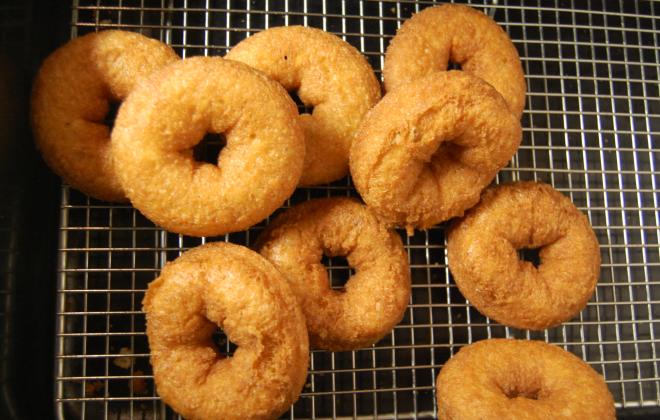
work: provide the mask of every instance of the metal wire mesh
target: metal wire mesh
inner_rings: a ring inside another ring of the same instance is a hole
[[[658,134],[660,130],[658,2],[586,1],[506,2],[472,2],[505,27],[520,52],[528,85],[527,107],[523,119],[524,134],[521,149],[496,181],[541,179],[563,192],[590,218],[601,245],[602,269],[597,291],[581,315],[557,328],[537,333],[506,328],[490,321],[468,305],[453,283],[447,268],[443,225],[404,239],[411,263],[413,294],[404,319],[391,334],[372,347],[352,352],[313,352],[308,379],[301,397],[287,417],[427,417],[437,414],[433,391],[436,374],[446,360],[465,344],[489,337],[527,337],[556,343],[586,360],[605,377],[618,407],[660,406],[660,383],[658,351],[660,328],[659,163]],[[89,199],[64,185],[62,194],[56,353],[56,407],[59,417],[106,418],[168,418],[175,415],[159,401],[151,376],[141,303],[144,291],[166,261],[207,240],[225,240],[250,246],[265,223],[246,231],[219,238],[195,239],[161,231],[129,206],[111,205]],[[183,56],[220,55],[247,36],[268,27],[298,24],[315,26],[339,35],[363,52],[380,75],[385,48],[401,22],[432,2],[394,1],[249,1],[227,0],[97,1],[73,0],[71,37],[99,29],[116,28],[133,30],[169,43]],[[348,179],[328,186],[298,190],[286,206],[319,196],[356,195]],[[344,260],[330,259],[326,262],[334,284],[348,277],[349,270]]]

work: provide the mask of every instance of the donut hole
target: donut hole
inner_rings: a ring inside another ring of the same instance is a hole
[[[460,160],[460,156],[463,151],[466,150],[466,147],[458,143],[458,141],[453,139],[448,139],[441,143],[431,157],[430,162],[438,160],[442,160],[444,158],[448,158],[455,161]]]
[[[541,260],[539,252],[540,252],[540,248],[523,248],[517,251],[521,260],[529,262],[533,264],[536,269],[541,265]]]
[[[454,70],[462,70],[462,68],[461,64],[457,62],[449,61],[447,65],[447,71]]]
[[[345,256],[329,256],[325,253],[322,259],[322,264],[325,266],[328,273],[328,277],[330,284],[330,288],[338,292],[345,292],[345,287],[351,276],[354,275],[355,271],[349,264]]]
[[[102,121],[103,124],[107,126],[112,130],[121,102],[117,101],[110,100],[108,103],[108,110]]]
[[[211,341],[216,350],[221,356],[226,357],[232,357],[238,346],[229,340],[227,336],[221,328],[218,326],[211,336]]]
[[[297,91],[290,91],[289,94],[290,96],[296,104],[298,108],[299,114],[312,114],[314,109],[314,107],[303,102],[299,96]]]
[[[512,387],[510,388],[503,388],[502,390],[506,397],[510,399],[519,398],[524,398],[532,400],[538,400],[541,389],[537,387],[525,388]]]
[[[215,133],[207,133],[203,138],[193,149],[193,157],[197,162],[217,165],[221,151],[226,146],[226,139],[223,134]]]

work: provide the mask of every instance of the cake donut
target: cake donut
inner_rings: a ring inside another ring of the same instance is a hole
[[[462,70],[472,74],[488,82],[503,96],[511,111],[519,118],[524,110],[526,86],[522,67],[517,50],[504,30],[487,15],[468,6],[457,4],[446,4],[439,6],[426,8],[403,23],[387,48],[383,70],[385,88],[388,92],[414,80],[437,71],[446,71],[449,62],[459,64]]]
[[[112,104],[123,101],[138,82],[168,64],[178,60],[178,56],[167,45],[136,33],[116,30],[109,30],[89,34],[73,39],[46,58],[39,70],[33,85],[31,104],[31,122],[36,144],[48,166],[71,186],[97,199],[108,201],[126,201],[126,197],[115,173],[110,150],[110,128],[104,121]]]
[[[296,401],[305,382],[308,364],[308,338],[302,313],[286,281],[272,265],[256,253],[244,247],[225,243],[210,243],[188,251],[165,266],[158,278],[149,285],[143,303],[147,324],[146,330],[151,352],[151,361],[157,391],[162,400],[187,419],[269,419],[278,417]],[[231,358],[223,356],[212,342],[212,335],[218,326],[237,347]]]
[[[396,232],[386,228],[362,205],[353,199],[345,198],[327,198],[307,201],[288,210],[277,217],[259,237],[255,247],[267,259],[273,263],[288,281],[301,306],[306,319],[312,347],[335,351],[356,349],[373,344],[389,332],[402,318],[409,300],[411,290],[408,260],[401,241]],[[331,290],[327,270],[320,260],[324,254],[328,256],[346,256],[348,263],[356,272],[349,278],[343,291]]]
[[[245,229],[265,218],[282,204],[293,192],[301,175],[305,150],[304,137],[297,120],[297,111],[294,103],[281,86],[257,71],[243,64],[216,57],[195,57],[172,64],[137,87],[120,108],[112,135],[112,152],[117,175],[132,204],[153,222],[173,232],[196,236],[212,236]],[[217,165],[195,161],[192,149],[208,132],[225,134],[226,145],[219,154]]]
[[[554,345],[538,341],[507,339],[487,339],[464,347],[443,366],[436,381],[436,394],[438,406],[438,418],[442,420],[493,419],[563,419],[585,420],[598,419],[615,419],[615,410],[613,398],[602,376],[578,357]]]
[[[300,186],[307,186],[327,183],[343,177],[348,174],[348,155],[353,136],[366,112],[380,99],[380,86],[371,67],[363,56],[352,46],[338,37],[318,29],[299,26],[269,28],[244,40],[230,50],[226,58],[243,62],[263,72],[284,86],[287,91],[296,91],[303,104],[314,107],[313,112],[300,114],[299,119],[304,131],[307,151]]]
[[[453,217],[461,216],[464,211],[477,203],[481,192],[494,178],[498,170],[506,165],[518,148],[522,133],[519,120],[508,110],[500,94],[484,81],[465,72],[450,71],[435,73],[417,80],[387,94],[368,114],[357,133],[350,153],[350,170],[356,188],[367,205],[387,224],[405,227],[410,232],[414,228],[424,229]]]
[[[454,221],[449,228],[447,240],[448,266],[460,291],[479,312],[507,326],[535,330],[540,330],[558,325],[574,316],[585,307],[595,288],[599,276],[600,266],[599,244],[587,218],[573,204],[570,200],[547,184],[532,182],[520,182],[493,187],[485,191],[479,204],[467,212],[464,218]],[[532,263],[520,259],[517,252],[522,249],[538,249],[540,258],[538,268]]]

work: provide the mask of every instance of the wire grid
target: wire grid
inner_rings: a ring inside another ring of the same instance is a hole
[[[506,328],[488,320],[469,306],[453,284],[446,263],[443,225],[407,237],[401,232],[410,260],[413,283],[412,298],[403,320],[392,333],[372,347],[352,352],[312,352],[308,379],[301,397],[285,417],[337,417],[425,418],[438,414],[433,391],[436,374],[446,360],[465,344],[492,337],[515,337],[545,340],[559,345],[588,361],[606,380],[619,408],[660,405],[658,342],[660,311],[659,181],[657,136],[660,129],[660,102],[658,98],[658,2],[591,1],[575,6],[571,1],[474,2],[505,28],[520,51],[528,86],[527,108],[523,117],[524,136],[520,150],[496,181],[533,180],[548,182],[571,198],[590,218],[601,245],[602,265],[600,282],[586,309],[560,327],[537,333]],[[147,284],[157,276],[163,264],[187,249],[209,240],[225,240],[250,246],[267,221],[247,231],[216,238],[189,238],[160,230],[131,207],[94,201],[63,185],[62,195],[56,352],[56,412],[62,418],[168,418],[176,416],[158,398],[152,379],[141,302]],[[385,48],[401,22],[431,2],[393,1],[170,1],[73,1],[71,37],[99,29],[118,28],[137,31],[171,44],[181,56],[220,55],[244,38],[267,27],[298,24],[318,27],[341,36],[364,53],[380,77]],[[327,186],[297,190],[285,207],[319,196],[356,195],[348,179]],[[326,261],[334,286],[340,286],[350,273],[345,260],[333,258]],[[232,352],[220,333],[216,338],[220,347]]]

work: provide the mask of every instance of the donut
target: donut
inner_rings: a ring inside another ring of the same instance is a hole
[[[373,344],[389,332],[403,317],[411,292],[410,275],[407,256],[397,233],[386,228],[362,205],[353,199],[340,197],[311,200],[300,204],[279,215],[260,236],[255,246],[259,253],[274,264],[287,279],[305,314],[311,347],[335,351],[356,349]],[[350,266],[357,271],[348,280],[343,290],[331,290],[327,271],[321,260],[324,254],[328,256],[345,256]]]
[[[424,229],[455,216],[461,216],[465,210],[477,203],[481,192],[492,180],[499,169],[506,165],[518,148],[522,133],[519,120],[507,109],[503,99],[492,87],[477,77],[458,71],[433,73],[387,94],[368,114],[357,133],[350,153],[350,170],[356,188],[368,206],[387,224],[405,227],[410,232],[415,228]]]
[[[518,52],[505,31],[487,15],[468,6],[456,4],[446,4],[427,8],[405,21],[389,44],[385,56],[383,71],[385,89],[389,92],[414,80],[435,72],[446,71],[450,62],[459,64],[463,70],[484,80],[493,86],[504,98],[511,111],[520,119],[524,108],[526,85]]]
[[[156,40],[131,32],[109,30],[88,34],[70,41],[47,57],[40,68],[33,85],[31,104],[31,123],[36,144],[48,166],[68,184],[90,196],[101,200],[122,202],[127,200],[115,173],[110,150],[110,128],[104,121],[112,103],[122,102],[133,89],[137,82],[179,58],[170,47]]]
[[[599,244],[587,218],[573,204],[569,199],[548,185],[534,182],[520,182],[498,186],[485,191],[480,203],[466,213],[464,218],[453,222],[448,231],[447,242],[448,266],[460,291],[478,311],[504,325],[517,328],[540,330],[555,326],[571,318],[584,308],[595,288],[599,276],[600,266]],[[532,262],[521,260],[517,252],[524,249],[538,249],[540,263],[537,268]]]
[[[613,398],[603,378],[580,358],[554,345],[538,341],[507,339],[487,339],[464,347],[443,366],[436,381],[436,393],[438,408],[438,418],[442,420],[475,419],[615,419],[615,410]]]
[[[371,67],[363,56],[352,46],[338,37],[318,29],[299,26],[269,28],[244,40],[230,50],[226,58],[243,62],[264,72],[291,92],[296,91],[303,104],[314,107],[312,114],[304,113],[298,117],[304,131],[307,151],[300,186],[307,186],[328,183],[348,175],[348,155],[353,136],[366,112],[380,99],[380,86]]]
[[[306,379],[309,355],[308,340],[304,318],[285,280],[273,266],[255,252],[241,246],[225,243],[209,243],[186,252],[164,267],[159,277],[150,284],[143,301],[143,309],[146,313],[146,330],[151,353],[150,360],[158,393],[162,400],[187,419],[264,419],[278,417],[297,400]],[[218,326],[222,327],[226,337],[238,347],[230,357],[223,356],[212,341],[212,335]]]
[[[194,57],[170,65],[141,84],[131,93],[119,110],[112,136],[112,153],[118,177],[133,205],[152,221],[170,231],[195,236],[213,236],[246,229],[266,217],[276,209],[292,194],[301,175],[305,150],[304,137],[297,120],[296,106],[281,86],[246,65],[216,57]],[[219,154],[217,165],[195,161],[192,149],[208,132],[225,134],[226,144]]]

